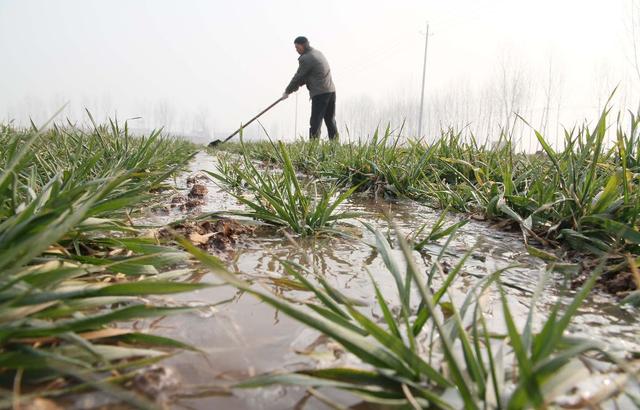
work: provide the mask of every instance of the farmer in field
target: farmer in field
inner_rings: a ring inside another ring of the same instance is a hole
[[[335,108],[336,96],[334,84],[332,80],[330,68],[327,60],[321,52],[311,47],[307,38],[299,36],[294,41],[295,48],[299,55],[299,67],[283,94],[283,99],[288,97],[288,95],[298,90],[300,86],[307,84],[312,104],[309,135],[311,140],[319,138],[321,133],[321,126],[323,119],[328,130],[329,140],[335,140],[338,134],[335,118]]]

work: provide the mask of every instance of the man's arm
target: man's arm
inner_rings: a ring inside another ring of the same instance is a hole
[[[301,58],[299,61],[299,66],[297,71],[288,85],[285,90],[285,94],[290,94],[298,90],[300,86],[304,85],[306,81],[306,77],[311,69],[311,64],[305,59]]]

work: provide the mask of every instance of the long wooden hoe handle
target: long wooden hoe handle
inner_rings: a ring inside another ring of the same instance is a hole
[[[284,99],[284,97],[281,97],[278,99],[251,119],[244,124],[228,137],[222,141],[218,140],[212,142],[208,145],[214,146],[220,143],[226,142],[235,136],[244,128],[250,124],[257,119],[276,105]]]

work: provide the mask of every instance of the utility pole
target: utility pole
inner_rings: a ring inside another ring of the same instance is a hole
[[[422,124],[424,109],[424,98],[425,86],[426,70],[427,56],[429,33],[429,25],[427,21],[426,28],[425,40],[424,55],[423,66],[422,81],[422,85],[419,116],[418,131],[417,139],[422,137]]]

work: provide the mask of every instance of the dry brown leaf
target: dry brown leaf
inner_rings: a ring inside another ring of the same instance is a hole
[[[99,330],[82,333],[77,334],[86,340],[93,340],[97,339],[117,336],[135,332],[131,329],[107,328]],[[57,337],[39,337],[35,338],[23,338],[19,340],[20,343],[31,344],[40,344],[38,345],[53,343],[59,340]]]
[[[51,400],[42,398],[36,398],[26,405],[27,406],[21,407],[25,410],[62,410],[63,408]]]
[[[78,334],[79,336],[86,340],[92,340],[97,339],[117,336],[126,334],[133,333],[133,330],[129,329],[115,328],[107,328]]]
[[[214,235],[216,233],[208,233],[203,235],[196,232],[191,232],[188,237],[189,241],[193,243],[195,245],[203,245],[207,243],[210,237]]]

